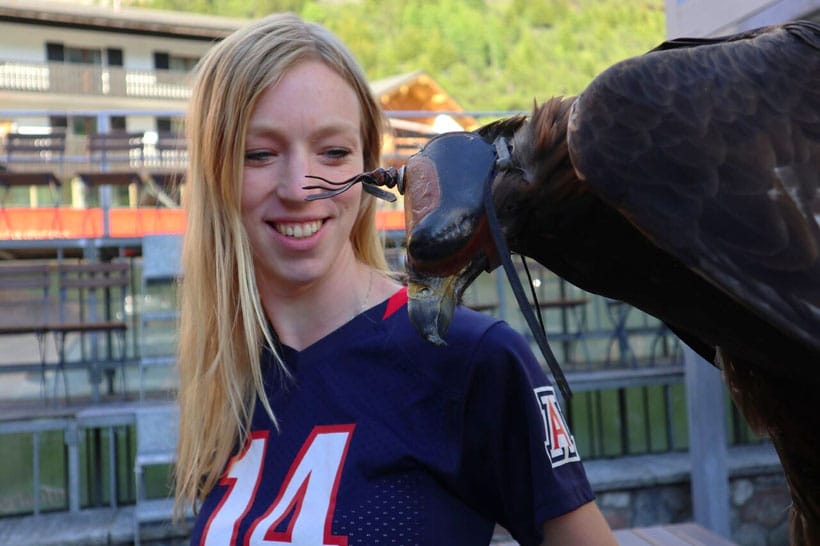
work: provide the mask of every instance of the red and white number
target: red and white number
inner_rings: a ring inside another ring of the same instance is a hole
[[[291,465],[276,497],[266,511],[251,524],[244,541],[245,545],[262,545],[347,546],[347,537],[333,535],[331,529],[340,477],[355,424],[314,427]],[[230,544],[236,544],[238,526],[248,511],[256,496],[268,437],[267,433],[253,433],[244,451],[234,458],[221,484],[230,486],[222,501],[204,529],[202,545],[225,544],[230,537]]]
[[[221,501],[210,517],[203,530],[201,542],[201,546],[222,546],[226,544],[236,544],[239,523],[249,509],[254,498],[261,478],[261,470],[268,439],[268,431],[252,433],[244,449],[238,454],[232,458],[224,475],[219,484],[228,488]]]

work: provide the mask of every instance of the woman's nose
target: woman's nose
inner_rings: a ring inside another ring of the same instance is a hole
[[[280,199],[295,201],[304,201],[311,191],[303,189],[304,186],[309,185],[310,179],[305,176],[310,174],[308,160],[301,154],[294,154],[288,160],[286,166],[280,173],[280,179],[276,181],[276,192]]]

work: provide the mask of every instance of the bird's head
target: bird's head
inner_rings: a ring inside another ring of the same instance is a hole
[[[500,264],[489,230],[483,196],[494,184],[494,180],[508,171],[510,161],[508,143],[497,123],[477,132],[446,133],[431,139],[423,149],[408,160],[404,175],[408,287],[408,309],[411,322],[424,338],[435,344],[441,344],[450,324],[454,310],[464,291],[482,271],[491,271]],[[519,127],[524,120],[515,118],[514,126]],[[513,125],[504,127],[508,132]]]
[[[515,153],[520,131],[526,124],[525,116],[514,116],[487,125],[474,132],[457,132],[441,134],[433,138],[400,169],[377,169],[337,183],[311,175],[325,184],[305,186],[325,191],[309,196],[308,200],[332,197],[361,182],[365,191],[391,201],[394,197],[376,186],[396,187],[404,196],[408,285],[408,309],[411,322],[423,337],[434,344],[443,344],[455,307],[465,290],[482,271],[491,271],[501,264],[489,227],[485,204],[485,193],[490,192],[504,237],[508,241],[526,222],[519,213],[529,198],[527,192],[519,191],[526,180]],[[528,148],[526,138],[520,142],[522,151]]]

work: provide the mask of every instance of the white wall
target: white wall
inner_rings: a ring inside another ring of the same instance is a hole
[[[153,51],[162,51],[185,57],[201,57],[211,46],[212,42],[178,38],[180,39],[111,32],[82,30],[15,23],[0,22],[0,61],[46,62],[46,42],[59,42],[69,47],[89,48],[96,49],[119,48],[123,50],[123,61],[125,69],[140,70],[153,70]]]

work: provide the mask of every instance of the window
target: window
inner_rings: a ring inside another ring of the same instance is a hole
[[[126,131],[126,116],[110,116],[110,131]]]
[[[164,133],[184,133],[183,117],[179,116],[171,117],[166,116],[156,117],[156,131]]]
[[[102,51],[99,49],[65,47],[65,62],[72,64],[83,64],[102,65]]]
[[[123,67],[123,53],[122,49],[114,48],[107,48],[106,51],[107,66],[112,67]]]
[[[97,133],[97,118],[92,116],[72,116],[70,119],[72,135],[87,135]]]
[[[47,42],[46,45],[46,55],[47,61],[52,62],[63,62],[65,55],[64,50],[64,46],[60,43]]]
[[[68,120],[67,116],[53,115],[49,117],[49,123],[52,130],[56,130],[62,132],[66,132],[68,125]]]
[[[63,43],[48,42],[46,45],[46,57],[48,62],[62,62],[74,64],[85,64],[102,65],[102,49],[97,49],[65,46]]]
[[[156,51],[154,54],[154,64],[156,69],[161,70],[170,70],[180,72],[188,72],[192,71],[199,59],[196,57],[191,57],[175,55],[165,52]]]
[[[170,55],[165,52],[154,52],[154,67],[159,70],[168,69],[170,65]]]
[[[195,68],[198,58],[190,57],[177,56],[171,55],[169,61],[169,69],[171,70],[183,72],[191,72]]]
[[[173,128],[172,121],[170,117],[156,117],[156,128],[157,132],[166,133],[172,132]]]
[[[119,67],[123,67],[123,51],[119,48],[110,48],[104,49],[66,46],[64,43],[48,42],[46,45],[46,57],[48,62],[61,62],[75,64],[90,64],[99,66],[103,65],[103,58],[106,62],[106,66]]]

